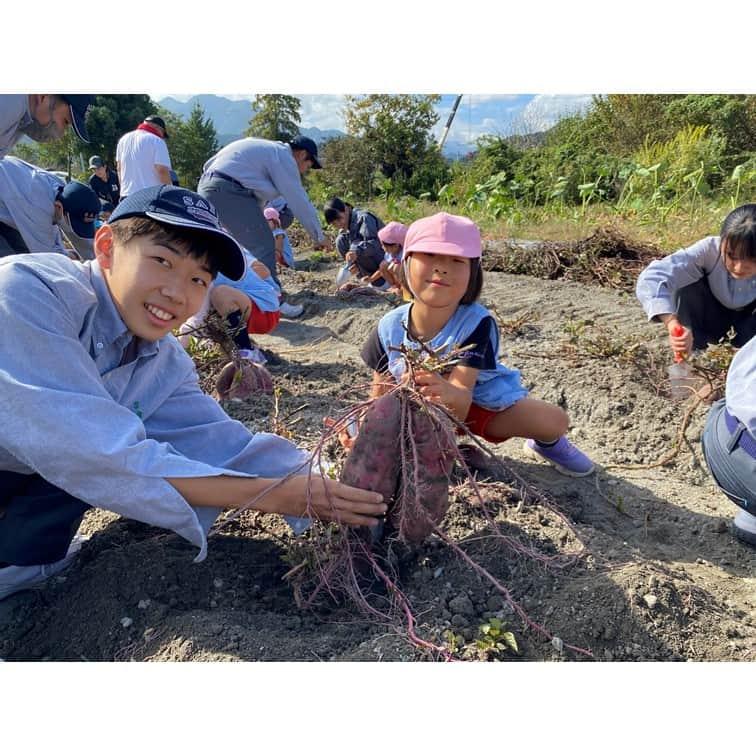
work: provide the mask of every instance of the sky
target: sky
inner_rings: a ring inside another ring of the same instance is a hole
[[[562,117],[583,110],[591,101],[591,94],[463,94],[462,98],[448,135],[447,140],[473,145],[482,135],[499,135],[524,134],[546,130]],[[307,128],[316,127],[322,130],[334,129],[346,131],[342,113],[344,101],[344,95],[296,94],[301,102],[301,126]],[[434,129],[435,137],[441,137],[456,98],[454,94],[444,94],[437,108],[439,119]],[[156,93],[149,93],[153,100],[158,101],[167,96],[183,101],[200,92],[177,94]],[[253,100],[255,94],[224,94],[231,99]]]

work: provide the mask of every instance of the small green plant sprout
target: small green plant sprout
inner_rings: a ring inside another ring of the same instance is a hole
[[[489,659],[502,659],[509,650],[518,655],[519,649],[514,634],[506,630],[503,621],[495,617],[491,617],[488,621],[479,626],[478,636],[475,642],[475,648],[482,657]]]
[[[462,650],[465,644],[465,640],[463,636],[455,633],[450,629],[445,629],[442,634],[442,638],[446,642],[448,649],[451,654],[459,654]]]

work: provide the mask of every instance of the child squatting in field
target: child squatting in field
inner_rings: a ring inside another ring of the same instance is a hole
[[[636,293],[649,320],[661,321],[667,328],[671,348],[675,353],[686,355],[725,338],[729,329],[734,328],[736,335],[732,343],[740,348],[756,334],[756,207],[755,203],[736,208],[724,220],[719,237],[707,237],[662,259],[653,262],[643,270],[638,279]]]
[[[241,246],[220,227],[214,207],[197,193],[164,184],[129,195],[95,236],[95,260],[79,264],[58,253],[9,256],[0,263],[0,452],[0,598],[39,584],[68,565],[78,547],[74,537],[86,509],[97,507],[176,532],[199,548],[198,562],[206,557],[208,530],[222,509],[243,507],[255,499],[254,508],[296,518],[304,515],[372,527],[386,510],[380,495],[307,473],[309,455],[286,440],[270,433],[253,434],[200,390],[194,363],[170,332],[200,308],[218,271],[237,281],[246,270]]]
[[[482,289],[483,279],[481,264],[482,245],[478,227],[469,218],[442,213],[416,221],[408,228],[404,246],[403,277],[413,300],[384,315],[369,337],[361,352],[363,359],[374,372],[371,396],[378,397],[390,390],[392,384],[406,379],[407,373],[402,353],[394,348],[403,345],[417,350],[420,340],[442,356],[455,347],[470,346],[446,375],[415,370],[415,380],[422,395],[444,405],[474,434],[496,444],[514,436],[526,438],[525,449],[528,454],[551,463],[562,473],[573,476],[586,476],[594,470],[593,462],[564,436],[570,423],[567,414],[555,405],[528,397],[517,370],[510,369],[498,362],[499,334],[495,320],[484,306],[476,302]]]

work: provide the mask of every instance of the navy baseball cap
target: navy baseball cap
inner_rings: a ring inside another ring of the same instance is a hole
[[[90,186],[78,181],[71,181],[65,185],[59,193],[58,198],[69,217],[72,229],[79,236],[86,239],[92,239],[94,235],[94,221],[101,211],[100,200]]]
[[[289,142],[290,147],[294,150],[305,150],[309,155],[313,163],[313,169],[320,169],[323,167],[317,158],[317,146],[313,140],[305,136],[300,136],[296,137]]]
[[[167,140],[169,137],[164,119],[159,116],[155,115],[151,115],[146,117],[145,117],[143,122],[153,124],[159,127],[163,130],[164,134],[164,138]]]
[[[215,208],[209,201],[193,191],[167,184],[162,184],[140,190],[129,195],[120,202],[108,220],[109,224],[121,219],[133,217],[148,217],[154,220],[168,225],[195,229],[212,233],[218,238],[216,252],[223,252],[218,257],[218,270],[231,280],[239,281],[246,272],[246,260],[241,247],[232,236],[222,228]]]
[[[79,138],[84,142],[89,143],[89,136],[86,127],[86,117],[89,110],[95,102],[95,95],[85,95],[61,94],[60,97],[69,103],[73,127]]]

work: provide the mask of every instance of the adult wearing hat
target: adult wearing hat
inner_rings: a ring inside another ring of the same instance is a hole
[[[50,94],[22,94],[18,95],[0,95],[0,159],[4,158],[12,149],[18,140],[26,136],[37,142],[53,142],[62,138],[68,126],[72,126],[78,137],[85,142],[90,142],[85,121],[88,110],[94,103],[96,95]]]
[[[101,157],[97,155],[93,155],[89,160],[89,168],[92,173],[89,179],[89,185],[101,201],[109,203],[114,207],[118,204],[120,197],[120,184],[116,172],[109,168]]]
[[[117,170],[120,182],[121,199],[142,189],[162,184],[172,184],[170,172],[172,167],[166,143],[168,136],[166,125],[163,119],[156,115],[150,115],[134,130],[123,135],[119,140],[116,151]]]
[[[316,208],[312,205],[300,179],[309,169],[320,169],[315,141],[307,137],[298,136],[287,143],[249,137],[234,141],[223,148],[204,165],[204,172],[199,182],[197,192],[211,201],[217,209],[222,223],[242,245],[270,270],[277,283],[275,245],[273,235],[263,214],[266,203],[281,197],[314,241],[316,249],[323,249],[327,246]],[[281,302],[281,314],[286,317],[297,317],[303,310],[299,307]]]
[[[11,155],[0,161],[0,257],[22,253],[41,253],[58,252],[69,255],[69,251],[64,247],[61,230],[73,246],[78,256],[83,259],[93,259],[94,221],[100,211],[100,202],[94,192],[88,185],[75,181],[67,184],[52,174]]]

